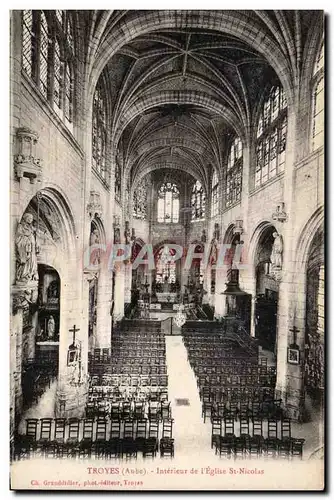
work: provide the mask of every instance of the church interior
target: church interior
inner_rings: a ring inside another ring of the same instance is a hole
[[[16,461],[35,457],[85,459],[130,459],[176,457],[193,453],[214,459],[233,458],[311,459],[324,457],[324,26],[323,11],[181,10],[16,10],[11,12],[10,78],[11,82],[11,189],[10,212],[11,237],[10,424],[11,460]]]

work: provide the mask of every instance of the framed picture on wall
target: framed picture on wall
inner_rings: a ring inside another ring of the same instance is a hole
[[[289,364],[292,364],[299,365],[300,361],[300,354],[299,347],[288,347],[288,351],[287,352],[288,358],[287,360]]]

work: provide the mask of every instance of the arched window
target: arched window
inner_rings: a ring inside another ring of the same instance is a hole
[[[160,223],[178,223],[179,219],[179,197],[180,195],[179,190],[174,183],[166,182],[160,188],[158,192],[157,217],[157,221]]]
[[[240,138],[236,137],[233,142],[230,148],[228,158],[226,174],[225,197],[225,201],[226,207],[229,207],[236,203],[240,201],[241,197],[242,185],[243,152],[242,142]]]
[[[147,218],[147,198],[148,194],[147,183],[145,179],[142,180],[136,187],[133,193],[133,217],[137,219],[146,220]]]
[[[218,215],[219,211],[219,185],[218,176],[216,170],[214,170],[212,181],[212,186],[211,207],[211,217],[214,217]]]
[[[205,207],[206,201],[204,189],[199,181],[196,181],[193,187],[191,197],[191,202],[192,214],[191,218],[194,222],[194,220],[202,220],[205,216]]]
[[[102,85],[100,81],[96,87],[93,100],[92,129],[92,161],[93,167],[102,177],[104,180],[106,177],[106,144],[107,140],[106,123],[106,101]]]
[[[312,151],[314,151],[320,147],[324,145],[324,45],[322,44],[315,66],[313,76],[313,105],[312,128]]]
[[[118,161],[116,162],[115,175],[115,198],[119,203],[121,199],[121,167]]]
[[[67,127],[72,130],[74,100],[74,72],[73,67],[74,55],[74,39],[71,15],[68,11],[31,11],[27,10],[22,12],[22,67],[24,71],[38,86],[43,95],[54,109],[60,118],[64,120]]]
[[[283,89],[280,87],[273,87],[270,92],[269,96],[264,103],[258,123],[257,135],[256,158],[255,187],[260,186],[284,170],[285,159],[287,124],[287,104]]]
[[[175,259],[170,258],[175,256],[175,250],[168,247],[168,245],[164,245],[159,251],[156,258],[156,282],[162,284],[166,282],[170,284],[176,282],[176,266]]]

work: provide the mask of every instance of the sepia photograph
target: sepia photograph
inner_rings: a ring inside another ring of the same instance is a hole
[[[11,10],[9,14],[10,156],[9,160],[10,206],[10,432],[10,490],[143,491],[275,490],[322,491],[325,486],[325,170],[324,159],[325,115],[325,12],[321,10]]]

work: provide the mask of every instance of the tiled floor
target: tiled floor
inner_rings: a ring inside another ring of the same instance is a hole
[[[189,455],[190,451],[192,456],[208,454],[212,457],[213,453],[210,447],[211,437],[211,425],[202,421],[201,414],[201,404],[197,388],[196,379],[194,374],[187,359],[187,353],[181,336],[171,336],[166,338],[166,353],[169,385],[168,390],[172,408],[172,414],[174,419],[173,436],[175,439],[175,455],[179,456],[184,455]],[[183,405],[179,406],[176,401],[178,399],[189,399],[189,405]]]

